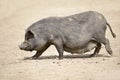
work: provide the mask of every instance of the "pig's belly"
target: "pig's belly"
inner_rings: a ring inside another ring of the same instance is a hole
[[[92,50],[97,47],[97,43],[90,42],[84,47],[77,47],[73,48],[66,46],[65,45],[64,50],[73,54],[76,53],[77,54],[81,54]]]

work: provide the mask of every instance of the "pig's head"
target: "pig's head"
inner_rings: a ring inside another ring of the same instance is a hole
[[[27,31],[25,35],[25,41],[20,45],[19,46],[20,49],[23,50],[27,51],[31,51],[35,50],[35,49],[37,45],[37,40],[35,38],[34,32],[33,34],[31,31]]]

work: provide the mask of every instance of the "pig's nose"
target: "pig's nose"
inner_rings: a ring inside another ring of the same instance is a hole
[[[21,45],[18,45],[21,50],[23,49]]]

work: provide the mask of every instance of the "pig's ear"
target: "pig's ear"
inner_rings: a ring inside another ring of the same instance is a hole
[[[34,38],[35,36],[33,32],[31,31],[27,31],[25,35],[25,40],[27,40],[31,38]]]

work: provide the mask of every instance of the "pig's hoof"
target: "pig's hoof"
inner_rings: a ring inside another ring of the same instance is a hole
[[[62,60],[63,58],[64,57],[59,57],[59,60]]]
[[[88,57],[97,57],[97,55],[96,54],[92,54]]]
[[[33,60],[37,59],[39,57],[33,57],[35,56],[31,57]]]

